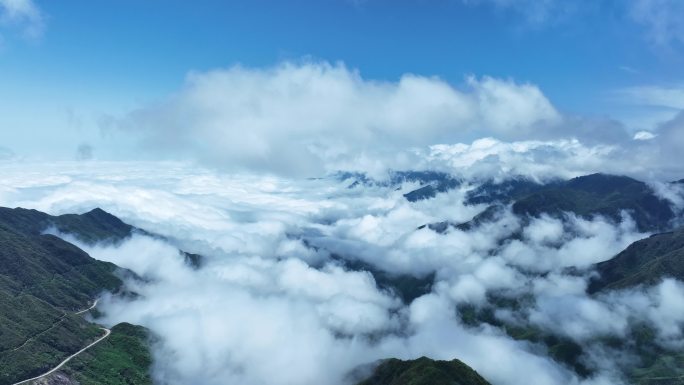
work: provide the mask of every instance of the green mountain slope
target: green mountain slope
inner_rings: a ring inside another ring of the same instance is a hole
[[[443,193],[460,186],[462,182],[448,174],[436,172],[401,172],[395,173],[392,177],[392,183],[396,184],[409,181],[420,182],[424,186],[402,195],[410,202],[414,202],[435,197],[439,193]]]
[[[71,361],[61,370],[65,375],[83,385],[151,385],[152,381],[149,371],[152,361],[148,346],[149,334],[148,330],[142,327],[122,322],[111,329],[111,335],[101,343],[88,350]]]
[[[79,309],[86,309],[98,294],[105,290],[115,292],[123,285],[115,273],[118,267],[113,264],[96,260],[77,247],[55,236],[41,233],[46,227],[53,226],[60,231],[72,233],[85,240],[94,241],[117,241],[130,234],[131,227],[101,210],[95,210],[82,215],[66,215],[55,217],[33,210],[0,208],[0,385],[9,384],[44,373],[72,354],[78,351],[102,335],[102,330],[74,313]]]
[[[584,217],[596,215],[602,215],[617,221],[623,210],[630,212],[640,231],[664,230],[668,228],[675,215],[669,203],[655,195],[651,188],[646,184],[628,177],[600,174],[593,174],[572,179],[538,191],[516,201],[513,205],[513,210],[515,214],[536,216],[546,213],[552,215],[557,215],[563,212],[571,212]]]
[[[117,242],[131,235],[134,228],[112,215],[98,208],[83,214],[69,214],[54,216],[35,210],[19,208],[12,209],[8,208],[0,208],[0,226],[4,225],[5,227],[24,234],[37,235],[49,228],[53,228],[62,233],[72,234],[83,241],[89,243],[110,241]]]
[[[378,288],[389,291],[395,294],[406,303],[410,303],[415,299],[431,291],[434,278],[434,274],[429,274],[422,277],[417,277],[407,274],[403,274],[399,275],[390,273],[377,268],[370,264],[357,259],[345,258],[336,254],[332,254],[331,258],[335,260],[347,269],[354,271],[362,271],[370,273],[373,277]]]
[[[531,194],[542,189],[552,186],[558,182],[556,181],[545,184],[540,183],[520,177],[498,182],[488,181],[467,193],[465,202],[470,205],[475,204],[491,204],[497,202],[502,203],[506,203]]]
[[[524,180],[514,180],[497,184],[487,183],[469,192],[466,198],[466,204],[489,203],[489,207],[469,221],[461,224],[446,221],[426,224],[418,228],[421,229],[426,227],[438,233],[444,233],[454,228],[467,231],[484,223],[494,220],[508,203],[513,202],[512,209],[515,214],[524,217],[536,217],[545,214],[557,217],[567,212],[586,218],[600,215],[619,222],[623,211],[631,215],[640,231],[664,231],[670,228],[676,215],[669,202],[657,196],[647,184],[628,177],[602,174],[593,174],[564,181],[554,181],[544,185]]]
[[[588,293],[606,292],[610,290],[621,289],[642,285],[653,285],[667,277],[684,280],[684,226],[671,232],[657,234],[633,243],[613,258],[595,265],[595,269],[598,275],[589,282]],[[644,326],[631,329],[631,337],[624,340],[629,341],[637,341],[631,346],[624,346],[625,349],[631,349],[638,358],[634,366],[625,369],[625,373],[629,377],[630,383],[642,385],[684,384],[684,354],[679,350],[666,350],[655,342],[655,332]]]
[[[600,263],[595,266],[599,276],[590,282],[589,292],[593,293],[603,290],[624,288],[644,284],[654,284],[666,277],[670,277],[684,280],[684,228],[680,228],[672,232],[657,234],[634,243],[611,259]]]
[[[446,192],[459,186],[460,185],[460,181],[448,179],[441,181],[421,187],[403,195],[409,202],[414,202],[422,200],[429,199],[435,197],[439,193]]]
[[[45,373],[67,357],[85,346],[102,335],[102,331],[97,327],[87,322],[79,316],[64,313],[60,315],[51,310],[41,309],[37,311],[27,305],[21,315],[15,315],[14,323],[8,323],[4,313],[0,323],[2,327],[2,333],[12,335],[7,341],[3,340],[2,352],[0,354],[0,384],[10,384]],[[13,325],[22,324],[27,321],[32,325],[24,329],[14,329]],[[46,314],[49,318],[41,319]]]
[[[489,383],[471,368],[462,362],[456,359],[449,361],[443,361],[433,360],[426,357],[422,357],[415,360],[404,361],[397,359],[389,359],[381,362],[375,369],[370,377],[358,383],[357,385],[488,385]]]
[[[0,289],[16,296],[24,294],[33,296],[57,308],[64,310],[75,310],[88,307],[89,302],[102,290],[116,291],[123,282],[113,274],[117,268],[114,264],[98,261],[92,258],[79,248],[57,237],[50,235],[23,235],[0,225]]]

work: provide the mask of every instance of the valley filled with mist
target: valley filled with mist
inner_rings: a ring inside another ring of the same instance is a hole
[[[384,180],[357,173],[338,173],[314,179],[227,175],[176,163],[70,163],[30,165],[30,176],[24,164],[5,164],[1,170],[13,187],[1,191],[2,206],[34,208],[54,215],[91,212],[99,230],[46,220],[37,231],[58,236],[96,258],[132,272],[121,276],[122,288],[97,292],[97,323],[110,327],[123,323],[143,326],[152,336],[150,374],[155,383],[254,384],[356,383],[370,376],[376,363],[388,358],[449,360],[459,359],[492,384],[626,384],[681,376],[684,311],[684,269],[681,258],[684,236],[679,228],[684,199],[684,183],[646,183],[624,176],[595,174],[573,178],[530,174],[506,178],[496,176],[476,178],[430,171],[389,172]],[[112,214],[121,219],[121,228],[98,224]]]

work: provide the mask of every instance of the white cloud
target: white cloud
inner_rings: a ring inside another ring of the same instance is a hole
[[[605,293],[595,297],[586,297],[583,290],[556,289],[564,282],[556,278],[543,284],[537,298],[537,305],[530,313],[529,318],[531,322],[552,331],[558,332],[580,342],[584,342],[604,336],[616,336],[628,339],[629,326],[635,322],[644,322],[654,328],[660,344],[665,347],[680,349],[684,346],[684,336],[682,327],[684,326],[684,287],[681,282],[673,279],[666,279],[651,288],[639,288]]]
[[[302,175],[310,175],[341,168],[344,164],[362,164],[367,157],[389,159],[390,163],[407,165],[413,160],[405,150],[435,143],[479,136],[486,132],[504,138],[518,138],[551,129],[562,120],[559,114],[536,86],[487,77],[467,79],[467,89],[461,90],[438,78],[405,74],[397,82],[366,80],[357,72],[342,65],[322,62],[283,63],[271,68],[250,69],[239,66],[189,75],[184,88],[168,100],[157,105],[144,107],[117,121],[118,125],[139,136],[149,151],[199,160],[225,169],[248,169]]]
[[[41,36],[44,30],[45,17],[39,7],[31,0],[0,0],[0,25],[13,26],[20,28],[26,37],[33,38],[37,38]]]
[[[299,63],[285,62],[269,68],[247,68],[239,66],[188,75],[185,86],[167,99],[106,120],[111,137],[141,146],[134,156],[147,160],[191,161],[225,171],[268,173],[289,176],[317,176],[340,170],[362,171],[378,179],[387,178],[387,170],[416,169],[440,170],[469,177],[498,178],[516,174],[542,180],[557,177],[570,177],[599,171],[626,174],[644,179],[680,179],[684,165],[675,165],[669,153],[681,151],[684,147],[673,128],[681,119],[672,117],[676,110],[668,107],[668,118],[658,127],[648,127],[655,137],[650,140],[638,140],[618,121],[569,116],[559,112],[536,85],[486,77],[468,77],[460,88],[438,78],[405,74],[396,81],[366,80],[356,71],[339,64],[304,61]],[[631,87],[612,95],[636,103],[653,103],[677,106],[676,92]],[[637,139],[647,138],[640,133]]]
[[[611,310],[608,304],[581,295],[577,296],[571,295],[564,295],[556,297],[546,296],[537,301],[537,307],[530,317],[531,322],[551,330],[557,331],[578,341],[583,341],[600,336],[624,336],[627,330],[628,323],[625,315]]]
[[[654,139],[657,135],[652,133],[648,131],[639,131],[634,134],[633,140],[649,140]]]
[[[600,144],[593,146],[586,146],[576,139],[545,141],[533,140],[506,142],[492,138],[482,138],[474,141],[470,144],[442,144],[430,146],[427,158],[430,162],[446,164],[451,171],[457,174],[463,174],[469,178],[506,178],[512,175],[524,175],[534,179],[543,180],[558,177],[567,178],[588,173],[592,170],[599,170],[609,166],[604,160],[614,158],[621,150],[617,145]]]
[[[531,26],[538,26],[565,20],[574,15],[580,10],[592,4],[585,2],[570,2],[554,0],[462,0],[465,5],[478,5],[483,4],[492,5],[500,9],[514,12],[524,19]]]
[[[684,88],[671,86],[670,87],[652,86],[637,86],[620,89],[615,92],[616,97],[623,102],[638,105],[660,107],[677,110],[684,109]]]
[[[480,80],[470,77],[467,82],[473,89],[478,101],[482,122],[485,128],[490,127],[495,134],[502,138],[509,138],[521,135],[520,130],[543,129],[544,127],[534,126],[541,122],[551,126],[560,120],[560,115],[537,87],[530,84],[519,85],[511,81],[503,81],[487,77]]]
[[[601,12],[610,12],[610,17],[624,23],[635,23],[643,28],[645,40],[651,42],[656,48],[670,50],[684,43],[684,23],[679,16],[684,12],[684,6],[680,0],[642,0],[599,2],[582,0],[577,0],[572,2],[559,0],[460,0],[467,5],[487,5],[513,14],[525,21],[527,25],[533,27],[548,26],[572,19],[576,21],[583,16],[595,14]],[[623,65],[618,68],[627,73],[639,73],[632,68]],[[632,27],[624,24],[624,28]]]
[[[634,21],[644,26],[649,40],[661,47],[670,48],[674,45],[680,45],[684,43],[684,22],[680,16],[684,11],[684,3],[678,0],[636,0],[629,3],[630,5],[629,14]]]
[[[679,284],[668,283],[650,290],[636,290],[593,299],[585,294],[587,276],[566,274],[565,266],[583,267],[610,257],[640,236],[627,216],[619,225],[600,218],[588,220],[570,216],[560,219],[544,217],[524,222],[505,209],[496,220],[466,232],[453,229],[444,235],[417,226],[441,220],[466,221],[485,207],[464,205],[465,193],[474,186],[469,184],[422,202],[408,203],[401,194],[417,186],[410,183],[400,186],[360,186],[350,190],[347,183],[333,179],[305,180],[255,175],[224,174],[179,163],[124,163],[92,161],[43,164],[15,162],[0,163],[0,205],[32,207],[52,213],[82,212],[99,206],[140,227],[167,237],[167,241],[137,235],[117,247],[82,245],[91,255],[127,267],[148,279],[144,282],[126,282],[140,296],[134,300],[105,296],[100,303],[108,324],[124,321],[145,325],[162,338],[154,348],[154,376],[168,384],[201,383],[211,385],[230,381],[243,384],[343,384],[345,375],[358,365],[386,357],[415,358],[421,355],[442,359],[460,358],[496,385],[584,383],[582,379],[551,359],[539,346],[513,340],[494,326],[466,327],[459,320],[457,306],[464,303],[485,307],[491,294],[532,297],[530,306],[496,314],[512,322],[528,322],[546,330],[585,342],[600,335],[625,335],[634,318],[654,326],[664,347],[668,338],[678,343],[682,313],[677,305],[682,292]],[[388,273],[421,274],[436,273],[432,291],[407,305],[391,292],[378,288],[370,272],[346,270],[330,259],[330,252],[360,259]],[[611,369],[621,361],[607,353],[590,383],[619,384]],[[205,255],[204,265],[197,271],[186,265],[176,247]],[[510,150],[525,149],[525,145],[497,143]],[[475,144],[477,150],[493,143]]]

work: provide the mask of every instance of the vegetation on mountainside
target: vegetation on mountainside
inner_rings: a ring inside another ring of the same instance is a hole
[[[684,227],[671,232],[654,235],[636,242],[610,260],[599,263],[595,266],[598,274],[590,283],[588,291],[592,293],[608,289],[617,289],[636,286],[643,284],[654,284],[667,277],[676,278],[684,281]]]
[[[117,290],[123,282],[113,274],[117,268],[114,264],[95,260],[75,246],[53,235],[26,235],[18,233],[0,225],[0,285],[0,289],[16,296],[23,294],[33,296],[55,307],[66,310],[74,310],[86,308],[91,300],[103,290]]]
[[[447,173],[436,171],[389,171],[387,179],[376,180],[369,177],[365,173],[351,172],[340,172],[335,175],[336,179],[343,181],[353,181],[347,188],[355,188],[361,185],[370,186],[386,186],[384,187],[396,186],[405,183],[419,183],[421,187],[404,195],[408,201],[413,201],[432,198],[439,192],[445,192],[461,185],[462,181]]]
[[[629,374],[630,383],[636,385],[679,385],[684,384],[684,354],[680,353],[664,353],[651,357],[647,357],[648,364],[633,368]]]
[[[669,382],[664,380],[680,379],[684,374],[684,355],[664,348],[657,343],[655,331],[644,325],[633,325],[626,336],[619,338],[606,336],[590,342],[593,346],[599,346],[606,351],[613,351],[626,357],[627,364],[622,369],[631,384],[649,385],[662,384],[681,384],[681,382]],[[586,348],[570,339],[539,328],[529,324],[515,324],[501,320],[495,317],[494,313],[497,308],[492,306],[478,307],[470,305],[461,305],[459,309],[459,314],[464,324],[471,327],[480,327],[483,323],[498,327],[512,338],[532,343],[543,349],[547,355],[557,362],[572,370],[582,378],[587,378],[596,372],[592,361],[586,354]]]
[[[392,292],[400,298],[407,304],[411,303],[414,299],[430,292],[434,281],[434,273],[419,277],[408,274],[393,274],[377,268],[372,265],[357,259],[347,259],[335,254],[330,257],[349,270],[356,271],[364,271],[370,273],[373,277],[378,288]]]
[[[70,361],[62,370],[67,375],[77,381],[82,385],[151,385],[150,367],[153,359],[148,348],[149,332],[144,327],[123,323],[113,326],[109,337]]]
[[[453,189],[459,186],[461,182],[457,180],[451,179],[446,179],[419,188],[403,195],[409,202],[414,202],[435,197],[437,193],[445,192],[449,190]]]
[[[382,361],[374,370],[371,376],[356,385],[436,385],[440,384],[449,385],[488,385],[489,383],[471,368],[462,362],[456,359],[449,361],[445,361],[433,360],[426,357],[422,357],[415,360],[404,361],[397,359],[390,359]]]
[[[516,201],[513,205],[513,212],[519,215],[539,216],[543,213],[558,215],[564,212],[569,212],[585,217],[600,215],[616,221],[620,221],[622,211],[627,211],[634,219],[639,230],[644,231],[662,230],[668,228],[675,214],[667,201],[658,197],[647,184],[628,177],[599,174],[594,174],[580,177],[542,189]]]
[[[530,342],[554,360],[570,369],[583,378],[587,378],[594,374],[597,368],[594,361],[588,353],[588,347],[594,347],[606,352],[613,352],[622,356],[621,369],[628,383],[640,385],[681,384],[684,377],[684,356],[678,351],[665,348],[658,342],[656,330],[642,323],[631,324],[625,335],[619,338],[607,335],[598,337],[581,344],[565,336],[557,334],[547,329],[540,328],[532,324],[501,319],[496,316],[497,310],[505,309],[524,314],[526,310],[534,307],[534,298],[507,298],[494,295],[490,295],[486,304],[477,306],[466,304],[458,306],[458,314],[463,324],[469,327],[478,328],[485,324],[499,328],[513,339]]]
[[[617,222],[621,221],[623,212],[630,214],[635,221],[638,231],[661,231],[671,228],[675,213],[669,202],[657,196],[647,184],[627,177],[601,174],[593,174],[564,181],[555,181],[544,185],[524,180],[514,180],[497,184],[490,182],[484,184],[468,193],[465,200],[467,204],[489,203],[489,207],[469,221],[461,224],[446,221],[422,225],[419,229],[427,227],[438,233],[444,233],[453,228],[464,231],[468,231],[482,224],[496,219],[507,203],[513,202],[512,209],[514,213],[523,217],[537,217],[543,214],[557,217],[567,213],[573,213],[581,217],[590,218],[599,215]]]
[[[583,377],[589,376],[592,372],[581,360],[583,350],[581,346],[569,338],[552,334],[532,325],[514,324],[497,318],[495,314],[497,309],[507,309],[513,311],[523,311],[534,306],[534,297],[514,298],[507,298],[490,294],[487,305],[477,306],[469,304],[463,304],[458,307],[458,314],[463,324],[470,327],[478,327],[485,323],[499,328],[513,339],[527,341],[543,347],[549,356],[557,362],[570,368]]]
[[[553,216],[568,212],[584,217],[601,215],[616,221],[621,220],[621,211],[627,211],[632,215],[641,231],[665,230],[674,217],[674,213],[668,202],[658,197],[647,184],[628,177],[602,174],[592,174],[565,181],[555,180],[544,184],[522,178],[508,180],[499,182],[491,181],[482,184],[466,193],[465,204],[507,204],[514,201],[513,209],[516,214],[535,216],[545,213]],[[411,202],[434,197],[438,192],[444,192],[459,186],[459,182],[452,178],[443,178],[403,195]],[[443,232],[453,223],[440,222],[431,225],[432,230]]]
[[[47,228],[74,235],[84,242],[119,242],[132,234],[135,229],[98,208],[82,215],[51,216],[34,210],[0,208],[0,355],[0,385],[8,384],[42,373],[101,335],[101,329],[72,314],[75,310],[85,308],[96,295],[104,290],[116,291],[123,282],[115,275],[116,265],[94,260],[77,247],[54,236],[40,234]],[[629,178],[597,174],[544,185],[523,181],[510,184],[492,185],[468,195],[471,203],[513,202],[513,212],[521,216],[556,215],[571,212],[584,217],[600,215],[619,221],[623,209],[633,215],[640,230],[664,229],[671,224],[674,214],[668,203],[656,196],[646,184]],[[62,371],[80,384],[150,384],[150,354],[147,348],[148,334],[147,329],[127,324],[115,326],[110,336],[69,363]],[[636,242],[614,258],[595,266],[599,275],[590,285],[591,292],[655,283],[664,277],[684,278],[684,230],[680,229]],[[464,325],[476,327],[486,324],[498,327],[514,339],[529,341],[560,363],[584,377],[590,376],[595,368],[587,360],[585,347],[569,339],[531,325],[508,323],[495,317],[496,310],[502,308],[519,311],[534,305],[533,298],[503,298],[490,298],[488,306],[459,306],[459,314]],[[684,356],[657,345],[654,331],[642,325],[632,325],[629,336],[621,340],[607,337],[593,342],[610,350],[633,353],[632,366],[623,368],[631,383],[643,385],[673,383],[682,378]],[[483,384],[488,383],[460,361],[436,361],[423,357],[414,361],[385,360],[362,385]],[[392,275],[361,261],[332,256],[347,269],[371,272],[380,288],[393,291],[407,303],[431,290],[434,274],[419,278],[407,275]],[[425,225],[434,231],[445,232],[451,227],[466,231],[496,218],[506,206],[495,204],[465,224],[459,225],[447,222]],[[424,199],[458,185],[458,181],[438,175],[418,175],[429,183],[408,199]],[[201,263],[201,255],[183,253],[187,263],[197,269]]]
[[[101,291],[118,291],[123,282],[115,275],[117,267],[113,264],[96,260],[77,247],[55,236],[40,233],[48,226],[55,226],[61,231],[68,231],[88,240],[113,241],[121,238],[127,225],[123,225],[114,217],[101,211],[95,210],[81,216],[70,215],[55,217],[33,210],[0,208],[0,385],[9,384],[44,373],[66,358],[102,335],[102,330],[73,313],[78,310],[87,308]]]
[[[390,177],[389,184],[395,185],[408,182],[419,183],[423,185],[419,188],[408,193],[403,195],[408,201],[413,202],[434,197],[438,193],[445,192],[461,185],[461,181],[446,173],[430,171],[402,171],[390,173]]]
[[[470,205],[475,204],[491,204],[496,202],[505,204],[520,198],[531,194],[541,189],[550,187],[560,182],[555,181],[547,184],[540,183],[527,179],[520,178],[516,179],[512,179],[499,182],[489,181],[484,183],[470,191],[466,194],[465,203]]]
[[[102,330],[78,316],[71,314],[61,314],[53,308],[47,305],[51,310],[39,307],[33,307],[34,304],[25,304],[21,314],[2,313],[0,320],[0,326],[3,339],[2,353],[0,351],[0,384],[4,385],[13,383],[39,375],[51,369],[65,358],[81,349],[88,344],[102,335]],[[30,326],[23,324],[28,322]]]
[[[123,222],[118,218],[98,208],[83,214],[68,214],[57,216],[52,216],[39,211],[20,208],[11,209],[7,208],[0,208],[0,224],[15,231],[25,234],[37,235],[46,230],[53,228],[62,233],[70,234],[87,243],[106,242],[118,242],[131,235],[134,228]]]
[[[588,291],[594,294],[615,290],[656,284],[666,278],[684,279],[684,226],[671,232],[657,234],[633,243],[624,250],[609,260],[596,264],[595,269],[598,274],[590,282]],[[646,326],[640,325],[632,328],[630,337],[625,339],[635,341],[631,348],[636,351],[638,358],[636,364],[626,370],[631,383],[638,385],[649,385],[680,384],[684,383],[684,354],[664,348],[655,343],[656,332]],[[618,345],[625,341],[617,341]]]

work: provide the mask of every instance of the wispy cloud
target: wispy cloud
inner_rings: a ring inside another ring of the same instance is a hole
[[[45,16],[39,7],[31,0],[0,0],[0,26],[20,29],[23,35],[28,38],[33,39],[41,37],[44,31],[45,25]]]
[[[650,42],[658,49],[665,49],[669,50],[675,45],[684,44],[684,21],[681,16],[684,12],[684,2],[677,0],[646,0],[594,2],[590,1],[534,0],[461,0],[465,5],[488,5],[504,11],[513,13],[530,25],[540,27],[571,19],[576,19],[583,14],[609,11],[612,17],[616,17],[619,22],[627,25],[636,24],[642,27],[645,40]],[[626,67],[620,68],[632,72]]]
[[[554,0],[461,0],[464,4],[472,6],[477,5],[490,5],[502,10],[513,12],[519,16],[532,26],[540,26],[564,20],[575,15],[581,9],[592,5],[584,1],[571,2]]]
[[[632,67],[624,65],[618,67],[619,70],[629,74],[636,74],[634,75],[641,73],[640,71]]]
[[[684,108],[684,86],[672,86],[668,87],[658,86],[652,86],[641,86],[629,87],[617,90],[613,93],[620,101],[631,104],[644,106],[661,107],[679,110]]]
[[[647,38],[659,47],[670,48],[674,45],[679,45],[684,44],[684,18],[681,17],[684,13],[684,2],[677,0],[638,0],[630,2],[629,15],[635,22],[642,25],[646,30]]]

